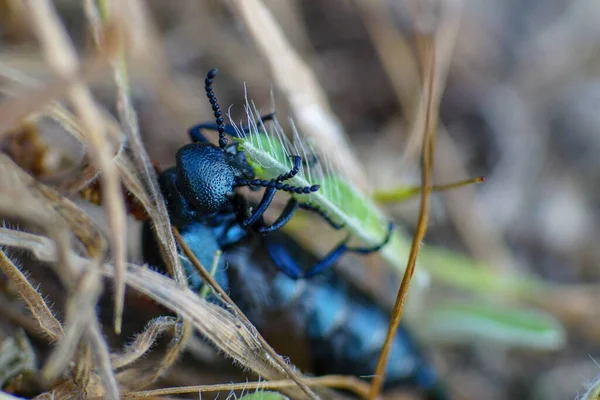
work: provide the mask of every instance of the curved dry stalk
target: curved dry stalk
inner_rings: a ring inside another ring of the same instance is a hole
[[[110,360],[109,348],[102,334],[100,325],[97,319],[93,319],[87,329],[86,335],[94,352],[95,357],[94,364],[99,371],[100,378],[101,378],[103,387],[106,392],[104,395],[105,398],[113,400],[119,400],[120,398],[119,386],[117,382]]]
[[[438,114],[437,105],[434,101],[436,53],[435,48],[435,37],[422,38],[426,57],[424,60],[423,88],[427,105],[426,122],[423,135],[422,158],[422,173],[420,205],[418,221],[413,239],[405,273],[401,282],[383,348],[376,367],[368,398],[371,400],[375,400],[379,394],[384,380],[391,345],[400,323],[411,279],[413,275],[420,246],[426,233],[429,213],[429,202],[432,188],[431,181],[433,166],[433,157]]]
[[[185,349],[189,338],[193,335],[192,322],[184,318],[182,314],[178,314],[178,323],[176,323],[173,337],[169,343],[167,350],[154,372],[143,385],[138,385],[137,388],[142,388],[155,381],[161,377],[165,372],[178,359]]]
[[[4,170],[0,182],[0,186],[5,188],[0,202],[0,206],[13,205],[3,213],[8,215],[18,213],[20,217],[43,227],[50,237],[55,237],[56,271],[63,283],[71,293],[67,301],[65,322],[66,330],[42,372],[50,381],[60,374],[72,359],[80,343],[80,338],[88,331],[88,338],[101,337],[99,332],[93,332],[94,326],[97,322],[95,310],[95,306],[102,289],[99,262],[105,254],[105,244],[95,225],[83,211],[51,189],[37,182],[18,167],[6,155],[0,155],[0,164]],[[76,236],[95,260],[82,268],[77,268],[71,250],[71,235]],[[107,396],[114,399],[118,399],[118,390],[111,369],[101,368],[101,377],[106,386]],[[99,345],[95,339],[91,348],[96,359],[103,360],[109,358],[107,344]],[[91,361],[86,357],[81,357],[77,369],[86,370],[85,365]],[[87,379],[83,379],[82,386],[87,388]],[[87,373],[79,376],[85,378]]]
[[[61,197],[53,191],[41,186],[44,196],[48,198],[52,204],[58,203],[62,207],[56,207],[67,220],[74,220],[71,227],[81,242],[85,244],[90,255],[96,255],[101,259],[105,258],[106,245],[103,238],[96,229],[89,229],[90,223],[87,222],[87,215],[83,213],[68,200]],[[166,227],[166,231],[170,233],[170,226],[168,218],[164,217],[166,210],[162,213],[156,210],[161,208],[155,203],[161,204],[164,209],[164,202],[157,199],[153,202],[147,191],[142,183],[136,170],[122,146],[113,160],[119,171],[125,185],[131,193],[135,195],[150,215],[161,219],[160,223]],[[55,121],[80,142],[84,142],[84,132],[78,119],[60,103],[52,102],[45,111],[38,115],[49,117]],[[178,357],[183,350],[186,342],[191,332],[188,322],[183,321],[183,328],[176,331],[179,336],[173,337],[171,346],[156,371],[153,378],[140,381],[147,385],[161,375]],[[81,188],[95,178],[99,171],[91,165],[88,173],[73,180],[62,189],[71,192]],[[107,112],[103,112],[107,128],[114,138],[120,136],[121,129],[114,121]],[[84,234],[96,233],[97,241],[104,244],[96,247],[98,251],[94,252],[89,243],[94,243],[94,240],[86,240]],[[176,253],[174,240],[171,234],[172,251],[168,252],[172,261],[169,265],[174,265],[171,269],[182,268],[176,264],[177,260],[172,254]],[[35,80],[27,81],[23,78],[16,81],[20,84],[29,86],[36,85]],[[62,353],[67,358],[61,358],[65,363],[72,351]],[[187,283],[183,273],[173,275],[182,277],[183,284]],[[80,333],[84,325],[78,325]],[[155,180],[153,176],[146,181]],[[145,151],[141,148],[146,158]],[[77,310],[78,306],[72,309]],[[101,246],[102,250],[98,250]]]
[[[111,359],[112,367],[115,369],[119,369],[127,366],[144,357],[160,335],[167,331],[174,331],[177,323],[177,319],[170,317],[158,317],[149,322],[143,332],[137,335],[134,341],[128,345],[125,351],[121,354],[112,354]]]
[[[273,361],[264,355],[264,347],[259,341],[256,333],[228,311],[199,297],[188,289],[183,289],[174,281],[156,272],[138,266],[130,265],[127,275],[129,284],[138,291],[147,295],[159,303],[183,316],[193,324],[196,329],[230,357],[246,367],[251,369],[261,376],[270,377],[281,376],[282,372],[281,367],[274,368]],[[112,275],[112,269],[108,265],[104,270],[108,275]]]
[[[410,163],[417,154],[422,142],[423,125],[425,121],[425,105],[421,90],[415,95],[414,91],[421,79],[408,41],[389,18],[389,13],[383,1],[354,0],[360,6],[364,20],[380,60],[391,82],[399,102],[407,115],[413,116],[410,120],[411,125],[409,137],[401,157],[399,168]],[[451,218],[469,250],[479,259],[491,261],[490,265],[510,266],[515,264],[498,231],[488,220],[486,213],[474,197],[474,188],[443,194]],[[438,38],[436,48],[439,55],[436,70],[437,81],[440,89],[435,97],[438,103],[450,67],[451,57],[460,27],[463,0],[443,0],[444,16],[436,34]],[[439,147],[445,151],[438,154],[438,158],[443,157],[434,173],[442,179],[452,179],[456,176],[468,176],[457,152],[456,145],[451,141],[445,128],[441,122],[438,131]],[[474,207],[465,208],[463,204],[474,204]],[[469,213],[470,218],[465,217]]]
[[[52,342],[57,342],[64,336],[64,332],[60,323],[54,316],[52,312],[40,294],[30,283],[25,276],[13,262],[8,258],[4,252],[0,249],[0,269],[14,285],[20,297],[24,300],[42,332],[49,337]]]
[[[105,206],[107,210],[108,222],[111,232],[110,239],[112,252],[117,273],[117,287],[115,300],[116,310],[122,309],[124,284],[123,279],[125,268],[126,253],[125,226],[125,207],[121,192],[117,168],[112,164],[111,147],[107,140],[103,120],[88,87],[81,83],[76,83],[68,92],[69,97],[86,130],[86,140],[89,146],[91,158],[102,174],[101,184],[105,199]],[[27,4],[33,24],[34,30],[39,40],[48,63],[58,75],[67,78],[77,73],[79,69],[79,62],[74,48],[52,4],[47,0],[28,0]]]
[[[223,391],[248,390],[265,390],[291,388],[297,385],[293,380],[286,379],[286,380],[263,381],[207,385],[202,385],[179,387],[142,391],[125,394],[123,398],[146,398],[160,396],[166,396],[180,394],[207,393]],[[326,387],[334,389],[348,390],[358,395],[363,398],[368,394],[369,386],[367,383],[353,376],[333,375],[327,375],[322,377],[306,378],[304,380],[309,387]]]
[[[48,380],[56,379],[73,358],[78,348],[82,344],[81,339],[86,333],[97,318],[95,311],[96,302],[102,290],[100,272],[95,261],[91,265],[81,266],[79,275],[83,275],[77,285],[77,289],[69,297],[66,304],[65,321],[66,330],[63,340],[54,348],[51,356],[44,367],[42,371],[43,376]],[[106,346],[100,347],[92,346],[91,350],[95,353],[96,357],[103,357],[103,355],[99,355],[95,352],[107,351]],[[82,356],[78,362],[88,363],[92,361]]]
[[[106,39],[103,34],[111,21],[117,28],[117,32],[126,34],[120,37],[117,46],[119,50],[111,60],[114,80],[117,88],[117,108],[121,126],[128,140],[129,153],[120,152],[116,160],[126,188],[139,200],[152,220],[158,237],[162,255],[166,262],[167,268],[182,286],[187,287],[187,278],[178,258],[174,239],[171,233],[166,206],[157,182],[153,167],[143,145],[140,134],[137,114],[132,104],[128,76],[126,54],[132,46],[132,41],[129,37],[144,37],[145,28],[148,24],[140,4],[129,2],[127,6],[118,2],[101,1],[101,11],[93,0],[86,0],[85,5],[86,13],[94,32],[94,37],[97,46],[101,47]],[[144,380],[144,384],[149,384],[161,376],[179,357],[192,333],[191,326],[188,321],[180,319],[169,346],[153,377]]]
[[[249,330],[260,345],[260,347],[267,353],[270,358],[270,362],[277,365],[286,373],[288,377],[295,381],[308,397],[314,399],[318,398],[315,393],[311,391],[300,376],[294,372],[290,366],[286,364],[278,353],[271,347],[239,308],[231,299],[202,265],[195,255],[187,245],[177,229],[173,228],[175,236],[184,253],[197,270],[205,284],[209,285],[211,288],[225,304],[229,308],[235,313],[238,318],[244,323],[244,327]]]
[[[119,40],[115,43],[118,49],[114,56],[110,60],[117,89],[117,108],[121,126],[128,140],[133,147],[133,156],[140,154],[139,149],[143,147],[140,139],[137,115],[134,110],[129,96],[129,89],[127,79],[125,72],[126,67],[122,56],[123,50],[123,41]],[[104,34],[106,30],[102,24],[102,20],[93,0],[85,0],[84,7],[88,21],[92,28],[94,41],[97,47],[101,50],[102,46],[106,45]],[[119,333],[122,322],[123,303],[125,287],[125,282],[121,279],[117,279],[116,284],[117,286],[115,296],[115,317],[114,323],[115,331]],[[140,162],[138,165],[146,168],[144,176],[150,176],[150,171],[148,167],[149,163]],[[108,10],[108,3],[103,6]]]
[[[167,216],[167,211],[156,180],[152,165],[143,145],[140,134],[137,114],[132,104],[125,53],[130,49],[125,47],[131,42],[124,40],[122,34],[116,46],[119,50],[111,60],[113,75],[117,90],[117,108],[121,126],[128,140],[130,150],[129,154],[135,166],[135,178],[140,177],[142,181],[144,190],[138,190],[142,188],[134,186],[135,182],[133,178],[125,182],[127,187],[143,204],[153,220],[158,220],[158,215]],[[101,1],[102,10],[98,10],[95,0],[85,0],[85,6],[86,14],[93,29],[96,46],[101,47],[106,39],[104,34],[107,30],[108,22],[114,22],[118,32],[131,34],[131,30],[141,30],[139,24],[131,26],[126,14],[131,13],[131,8],[107,0]],[[174,256],[175,249],[174,240],[170,234],[170,230],[158,232],[161,242],[167,243],[163,252],[167,258],[176,279],[181,282],[186,282],[185,275],[181,268],[177,268],[177,262]],[[150,202],[143,201],[148,197],[147,192],[149,192]],[[110,12],[113,8],[118,8],[117,12]],[[139,18],[131,20],[139,21]]]
[[[268,379],[279,379],[285,371],[293,379],[300,382],[299,374],[291,370],[291,366],[286,364],[285,368],[274,361],[274,356],[279,357],[272,349],[270,353],[266,354],[265,342],[255,329],[224,308],[200,298],[194,292],[183,288],[175,281],[159,273],[130,263],[126,272],[127,283],[139,292],[145,294],[155,301],[180,315],[192,324],[204,336],[230,357],[243,366]],[[0,228],[0,244],[28,249],[42,261],[57,262],[57,248],[51,240],[38,235]],[[74,260],[73,265],[80,273],[88,268],[91,261],[70,252],[70,258]],[[114,277],[114,268],[110,265],[103,265],[102,272],[105,276]],[[312,398],[317,398],[309,388]]]

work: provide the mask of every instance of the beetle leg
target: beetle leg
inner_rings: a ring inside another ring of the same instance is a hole
[[[282,272],[294,279],[309,278],[323,272],[335,264],[341,256],[348,252],[352,252],[362,254],[367,254],[378,251],[389,242],[394,225],[390,223],[386,236],[382,242],[375,246],[369,247],[349,247],[345,244],[349,241],[349,236],[347,237],[316,264],[304,271],[300,268],[290,255],[281,247],[265,241],[269,253],[274,262]]]
[[[270,205],[274,197],[276,192],[276,188],[272,187],[267,187],[263,196],[257,207],[254,211],[251,216],[244,220],[242,224],[243,227],[247,227],[257,222],[263,215],[267,209]]]
[[[272,225],[268,226],[264,225],[264,224],[256,229],[259,233],[264,234],[277,230],[284,226],[292,217],[295,212],[299,206],[298,200],[291,198],[286,205],[284,209],[280,215],[277,219]]]
[[[342,229],[346,224],[343,222],[339,224],[332,220],[327,213],[326,213],[319,208],[307,203],[303,203],[298,206],[302,209],[310,211],[315,213],[325,220],[333,229],[338,230]]]
[[[305,271],[301,268],[289,253],[285,247],[271,241],[266,237],[264,241],[267,250],[272,260],[279,269],[288,276],[293,279],[302,279],[310,277],[320,273],[329,268],[344,254],[347,248],[346,245],[348,238],[334,249],[320,261],[309,269]]]
[[[393,229],[393,224],[391,221],[388,226],[388,230],[384,240],[380,243],[374,246],[370,247],[348,247],[346,251],[362,254],[368,254],[379,251],[382,248],[389,242]]]

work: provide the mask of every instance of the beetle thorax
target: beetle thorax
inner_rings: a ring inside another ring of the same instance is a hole
[[[230,164],[227,156],[223,150],[211,144],[197,143],[191,143],[181,148],[177,154],[177,184],[181,192],[198,211],[203,214],[210,214],[218,211],[229,202],[227,194],[232,191],[235,180],[235,168]]]

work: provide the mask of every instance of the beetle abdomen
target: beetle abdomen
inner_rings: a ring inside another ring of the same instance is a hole
[[[331,271],[308,279],[294,279],[279,270],[274,264],[265,250],[262,240],[270,240],[278,246],[283,246],[298,263],[312,265],[314,256],[303,249],[290,238],[280,233],[274,233],[263,239],[230,248],[225,251],[232,297],[260,330],[270,328],[262,315],[277,314],[292,320],[296,331],[303,332],[310,344],[314,372],[318,375],[333,374],[346,374],[360,376],[370,376],[374,372],[389,323],[389,314],[369,297]],[[386,373],[386,386],[407,385],[426,390],[433,398],[444,399],[444,393],[440,388],[439,378],[427,361],[413,338],[404,326],[400,326],[393,341]]]

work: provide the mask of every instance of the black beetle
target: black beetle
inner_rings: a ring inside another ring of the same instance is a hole
[[[282,212],[272,225],[268,225],[264,222],[263,215],[271,203],[277,191],[300,194],[309,194],[319,190],[319,185],[300,187],[283,183],[296,175],[299,171],[302,160],[298,155],[292,156],[293,166],[291,170],[271,180],[256,179],[252,168],[246,160],[243,151],[239,151],[236,144],[229,144],[225,136],[228,133],[235,136],[235,132],[230,125],[225,125],[220,107],[212,88],[213,80],[217,72],[215,68],[208,72],[205,82],[206,94],[212,106],[217,124],[202,124],[192,127],[189,132],[192,142],[182,147],[176,155],[176,166],[163,172],[159,178],[167,203],[172,223],[179,228],[191,222],[203,220],[225,210],[233,214],[240,225],[260,234],[266,234],[280,228],[290,220],[296,210],[300,208],[317,213],[336,229],[341,229],[319,209],[308,203],[303,203],[291,196]],[[306,270],[301,270],[295,265],[277,263],[285,273],[294,278],[309,277],[319,273],[334,264],[336,260],[346,252],[365,254],[378,251],[389,241],[392,230],[391,222],[386,236],[380,244],[369,247],[353,247],[347,246],[348,237],[321,260]],[[233,189],[245,186],[256,188],[265,187],[265,193],[254,210],[244,196],[236,193]],[[214,145],[201,133],[201,129],[217,129],[219,136],[219,146]],[[263,122],[273,118],[273,113],[261,118]]]
[[[324,271],[346,252],[369,253],[378,250],[389,241],[392,230],[391,223],[384,242],[370,248],[348,247],[345,240],[321,260],[300,247],[294,240],[281,232],[274,232],[288,221],[297,208],[305,208],[318,213],[335,228],[339,228],[324,213],[308,204],[302,204],[292,197],[278,219],[270,227],[264,223],[263,216],[277,190],[298,193],[310,193],[319,189],[317,185],[300,188],[282,184],[297,173],[302,159],[294,155],[294,166],[289,172],[269,181],[255,179],[251,166],[246,162],[243,152],[228,143],[224,133],[235,134],[231,126],[225,124],[211,86],[217,70],[212,69],[206,77],[206,91],[216,117],[216,124],[202,124],[189,129],[192,142],[178,151],[176,166],[163,172],[159,177],[161,190],[165,197],[172,223],[179,229],[184,239],[203,265],[210,265],[216,250],[224,251],[214,279],[229,292],[236,303],[260,330],[268,325],[265,316],[276,311],[293,315],[297,329],[304,330],[311,343],[316,373],[371,374],[374,368],[383,341],[374,340],[385,332],[390,316],[366,296],[334,274],[334,270]],[[438,379],[426,362],[406,329],[401,327],[393,342],[387,371],[389,384],[408,384],[425,389],[432,400],[445,398]],[[149,263],[158,266],[162,265],[150,224],[146,221],[143,232],[144,256]],[[254,212],[244,196],[233,191],[240,186],[266,187],[266,192]],[[184,263],[192,289],[199,290],[203,283],[187,259]],[[219,133],[219,147],[212,144],[201,134],[200,129],[216,129]],[[262,117],[263,122],[271,118],[272,114]]]

